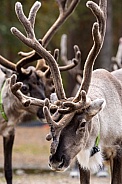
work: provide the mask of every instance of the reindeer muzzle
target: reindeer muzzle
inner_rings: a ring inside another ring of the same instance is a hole
[[[63,154],[60,158],[56,157],[56,155],[50,155],[49,162],[49,167],[53,170],[63,172],[64,171],[68,168],[70,164],[69,165],[69,160],[67,160]]]

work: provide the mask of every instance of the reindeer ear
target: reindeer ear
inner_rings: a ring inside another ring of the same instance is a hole
[[[106,103],[104,99],[97,99],[93,101],[92,101],[90,105],[87,109],[87,112],[90,117],[92,117],[96,115],[100,110],[104,108],[105,104]]]
[[[13,71],[9,69],[8,69],[5,67],[1,65],[0,68],[1,72],[3,72],[4,73],[6,78],[12,77],[11,76],[13,73]]]

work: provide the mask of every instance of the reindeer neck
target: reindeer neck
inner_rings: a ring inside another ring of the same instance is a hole
[[[3,104],[2,99],[2,92],[4,87],[5,81],[4,82],[2,85],[2,87],[0,91],[0,112],[2,116],[5,121],[9,121],[8,120],[6,113],[5,113]]]

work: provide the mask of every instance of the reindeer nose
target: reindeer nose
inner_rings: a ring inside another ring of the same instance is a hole
[[[63,171],[64,169],[63,168],[65,161],[64,156],[61,157],[56,159],[52,154],[49,159],[49,166],[52,170]],[[55,158],[55,159],[54,160],[54,158]]]

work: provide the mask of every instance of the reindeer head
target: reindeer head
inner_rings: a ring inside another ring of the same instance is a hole
[[[51,80],[50,76],[47,76],[49,72],[49,68],[46,64],[44,60],[43,60],[38,61],[38,63],[37,67],[32,66],[26,67],[28,68],[23,68],[23,63],[19,61],[16,65],[6,60],[1,56],[0,58],[4,63],[1,64],[7,67],[1,67],[2,72],[5,74],[5,79],[9,78],[12,74],[16,74],[17,76],[16,82],[22,82],[23,84],[20,89],[23,94],[28,96],[33,97],[44,100],[47,96],[49,98],[51,93],[54,92],[54,87],[52,79]],[[38,117],[40,118],[44,118],[43,114],[43,110],[42,107],[39,107],[37,114]],[[14,66],[14,68],[11,67]],[[40,62],[40,67],[39,65]],[[49,89],[48,87],[49,85]]]
[[[65,170],[70,164],[73,158],[88,145],[89,135],[91,139],[91,132],[95,132],[95,128],[94,126],[94,131],[93,130],[93,119],[98,112],[103,108],[103,105],[105,101],[104,99],[100,99],[90,100],[86,95],[85,91],[82,90],[81,99],[77,102],[75,103],[70,101],[64,102],[61,106],[61,110],[59,107],[56,113],[51,117],[48,107],[45,105],[44,109],[44,113],[48,123],[50,127],[51,133],[47,135],[46,139],[49,140],[53,139],[53,141],[51,144],[51,148],[50,150],[51,154],[50,158],[50,162],[49,164],[51,168],[60,171]],[[90,140],[90,141],[94,143],[95,138],[97,137],[97,132],[98,134],[97,126],[96,130],[96,132],[93,137],[93,140]]]

